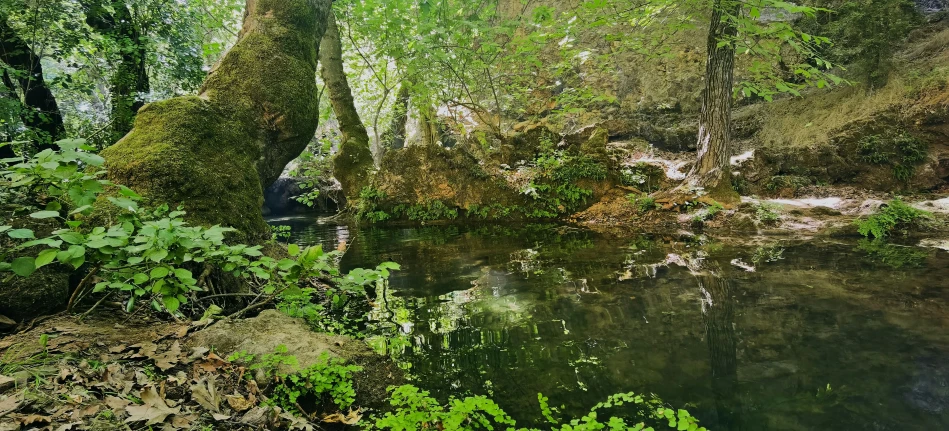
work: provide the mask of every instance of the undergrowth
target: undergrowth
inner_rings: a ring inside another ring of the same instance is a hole
[[[923,220],[931,218],[931,213],[914,208],[906,204],[901,199],[897,198],[892,200],[883,206],[874,214],[868,217],[856,220],[855,223],[860,234],[868,238],[884,238],[896,232],[906,234],[910,228],[918,225]]]

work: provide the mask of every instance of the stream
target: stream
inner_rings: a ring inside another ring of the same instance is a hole
[[[292,240],[333,250],[343,240],[350,246],[341,263],[344,270],[392,261],[402,264],[376,302],[371,318],[394,327],[405,336],[384,346],[414,377],[413,383],[442,397],[486,394],[526,426],[541,417],[536,394],[542,393],[569,415],[581,414],[610,394],[622,392],[654,393],[672,405],[686,408],[711,430],[892,430],[949,429],[949,251],[845,239],[796,240],[789,238],[713,239],[686,233],[619,238],[565,225],[503,225],[351,228],[308,216],[269,220],[271,224],[292,226]]]

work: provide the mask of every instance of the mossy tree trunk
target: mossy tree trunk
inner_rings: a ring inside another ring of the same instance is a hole
[[[179,97],[146,105],[140,110],[129,134],[102,152],[111,180],[140,191],[151,204],[184,205],[192,221],[201,224],[220,224],[237,228],[246,240],[265,238],[267,228],[262,216],[263,190],[277,179],[288,162],[300,154],[312,138],[318,123],[318,105],[315,79],[320,40],[325,30],[332,0],[247,0],[244,21],[237,42],[211,71],[198,96]]]
[[[382,139],[383,143],[380,158],[383,156],[385,151],[389,149],[402,149],[405,145],[411,84],[408,82],[403,82],[398,91],[393,108],[393,115],[389,126]]]
[[[330,13],[325,34],[320,45],[320,73],[326,87],[342,135],[340,148],[334,159],[334,175],[340,182],[348,202],[358,198],[360,191],[369,184],[373,163],[369,135],[355,107],[351,89],[348,82],[343,65],[341,39],[335,16]]]
[[[697,144],[697,161],[688,175],[687,181],[690,185],[704,188],[712,198],[728,204],[736,203],[739,199],[731,184],[731,174],[729,166],[732,98],[734,78],[735,48],[731,41],[737,34],[737,29],[725,18],[730,15],[737,16],[740,12],[740,3],[733,0],[715,0],[714,2],[707,42],[707,61]],[[719,45],[724,41],[730,42]]]
[[[147,46],[142,33],[137,25],[127,4],[122,0],[95,0],[82,2],[86,10],[86,23],[114,42],[119,48],[119,62],[110,80],[111,117],[110,142],[117,141],[131,130],[136,113],[144,104],[143,95],[149,91],[150,85],[146,68]]]
[[[4,83],[13,94],[17,93],[18,86],[20,102],[22,106],[20,117],[23,124],[31,133],[33,140],[37,145],[38,149],[53,148],[52,143],[61,138],[65,131],[63,119],[55,98],[44,78],[42,65],[40,59],[26,42],[9,26],[8,17],[4,14],[0,14],[0,60],[8,67],[4,74]],[[12,149],[8,147],[6,151],[9,157]]]

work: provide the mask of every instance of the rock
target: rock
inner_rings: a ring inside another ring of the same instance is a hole
[[[380,408],[385,406],[387,397],[386,388],[391,385],[398,385],[403,379],[403,372],[387,358],[377,354],[365,342],[347,337],[314,332],[303,319],[292,318],[275,310],[268,310],[253,318],[240,320],[223,320],[192,335],[188,342],[189,348],[213,346],[222,358],[237,352],[245,352],[258,357],[275,352],[279,346],[286,346],[287,354],[296,357],[298,365],[284,368],[283,372],[292,372],[309,366],[317,362],[324,353],[364,367],[362,371],[353,377],[359,405],[367,407]]]
[[[1,314],[0,315],[0,331],[4,331],[12,329],[17,326],[17,322]]]
[[[4,375],[0,375],[0,394],[1,394],[14,387],[16,383],[16,379]]]

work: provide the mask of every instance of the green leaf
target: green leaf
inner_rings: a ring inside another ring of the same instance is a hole
[[[82,213],[92,208],[92,206],[90,205],[83,205],[69,212],[70,215],[79,214],[77,213]]]
[[[149,275],[144,273],[136,273],[133,277],[133,282],[140,285],[146,282],[150,279]]]
[[[148,258],[154,262],[159,262],[163,259],[168,256],[168,251],[163,249],[153,252]]]
[[[31,214],[30,213],[30,217],[38,219],[46,219],[50,218],[59,217],[59,212],[55,211],[39,211]]]
[[[167,276],[170,272],[167,267],[155,267],[150,272],[150,278],[154,280],[163,278]]]
[[[119,198],[109,197],[108,200],[115,205],[123,209],[128,210],[134,212],[138,209],[138,203],[126,197]]]
[[[192,272],[186,269],[180,268],[178,268],[174,270],[174,272],[175,276],[179,279],[184,280],[192,278]]]
[[[72,231],[68,231],[58,235],[60,239],[67,243],[72,244],[78,244],[82,243],[86,238],[80,233]]]
[[[166,296],[162,298],[164,306],[170,313],[174,313],[178,309],[180,305],[180,301],[176,297],[172,296]]]
[[[8,237],[16,239],[34,239],[35,237],[33,231],[29,229],[15,229],[8,232]]]
[[[35,260],[35,266],[37,269],[50,263],[54,261],[59,250],[57,249],[47,249],[39,253]]]
[[[0,226],[0,233],[1,233],[8,230],[12,228],[12,226]]]
[[[22,277],[27,277],[33,273],[36,269],[35,263],[35,259],[32,257],[20,257],[13,260],[11,264],[11,270],[16,274]]]
[[[297,244],[293,243],[292,243],[288,245],[288,254],[291,256],[297,256],[300,252],[300,248]]]

